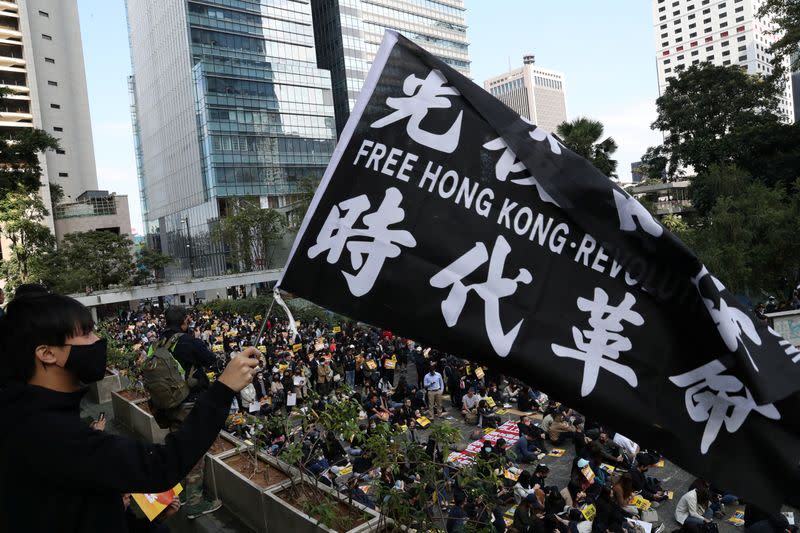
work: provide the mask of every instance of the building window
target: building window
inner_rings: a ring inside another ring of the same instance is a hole
[[[49,58],[45,57],[45,62],[48,63],[54,64],[55,62],[56,61],[52,58]]]
[[[743,45],[738,47],[738,51],[745,51],[747,47],[746,45]]]
[[[742,55],[744,56],[739,56],[738,61],[746,61],[747,59],[747,55]]]
[[[727,66],[731,64],[731,61],[730,60],[726,60],[724,61],[723,62],[723,66]]]
[[[719,26],[721,27],[719,28],[723,28],[727,27],[728,23],[726,22],[721,22]]]
[[[697,56],[699,53],[700,52],[696,50],[691,52],[691,56]]]
[[[49,41],[52,41],[52,36],[51,36],[47,34],[41,34],[42,39]]]
[[[737,23],[745,21],[744,20],[744,16],[740,16],[736,18],[736,21]]]
[[[660,21],[664,21],[666,19],[666,15],[661,15],[659,18]]]
[[[737,38],[737,41],[740,42],[747,40],[745,36],[741,36]]]
[[[737,13],[742,12],[743,10],[743,6],[740,6],[735,9],[736,14]]]
[[[745,26],[740,26],[736,28],[737,32],[741,32],[745,31]]]
[[[722,56],[728,56],[730,55],[730,51],[728,50],[722,52]]]
[[[58,104],[55,104],[51,103],[50,106],[51,108],[55,109],[59,109],[62,107]]]
[[[56,152],[56,153],[60,155],[64,155],[66,153],[65,150],[61,149],[57,149]]]
[[[53,86],[58,86],[58,83],[55,81],[48,80],[48,85]]]
[[[706,51],[713,51],[714,47],[713,45],[706,47]]]
[[[63,132],[63,127],[53,127],[53,130],[57,132]]]
[[[676,60],[680,61],[684,59],[684,55],[680,55],[676,57]]]
[[[64,172],[60,172],[59,175],[59,177],[68,177],[69,175],[68,173]]]
[[[41,16],[47,18],[49,18],[49,13],[41,10],[39,10],[38,13]]]

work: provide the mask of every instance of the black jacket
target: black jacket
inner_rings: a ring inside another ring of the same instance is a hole
[[[206,373],[206,369],[211,368],[216,362],[216,356],[205,344],[202,340],[195,338],[190,334],[184,334],[179,339],[172,353],[175,358],[181,365],[186,373],[190,368],[194,368],[193,376],[197,381],[198,385],[192,389],[192,392],[198,392],[207,389],[209,385],[209,381]],[[168,329],[160,337],[168,339],[180,331]]]
[[[0,392],[0,416],[6,430],[0,434],[0,532],[59,533],[127,532],[126,520],[122,502],[122,493],[156,493],[169,490],[182,480],[210,447],[226,419],[234,392],[217,381],[199,399],[179,431],[167,436],[165,445],[156,445],[91,429],[80,418],[80,402],[84,392],[61,393],[28,384],[11,384]]]

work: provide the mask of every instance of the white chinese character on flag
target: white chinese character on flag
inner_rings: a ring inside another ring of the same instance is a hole
[[[459,112],[458,116],[447,132],[440,134],[432,133],[423,129],[420,125],[431,109],[448,109],[453,105],[447,96],[457,96],[461,94],[453,87],[445,87],[447,80],[439,70],[433,69],[423,81],[412,74],[407,77],[403,84],[403,91],[408,97],[388,97],[385,103],[396,111],[372,123],[371,128],[381,128],[410,117],[406,127],[408,135],[415,141],[430,148],[446,153],[453,153],[458,146],[463,116],[463,111]]]
[[[647,233],[655,237],[660,237],[663,233],[663,228],[654,218],[651,213],[634,198],[624,192],[621,192],[615,189],[613,192],[614,199],[620,222],[620,229],[627,232],[636,231],[639,226]]]
[[[739,430],[750,413],[754,411],[769,419],[780,420],[780,414],[773,404],[757,405],[750,392],[737,377],[722,374],[727,368],[718,360],[714,360],[694,370],[669,378],[672,383],[682,388],[687,388],[685,395],[685,405],[690,418],[696,422],[706,422],[700,448],[702,454],[706,454],[710,447],[714,443],[723,424],[729,433],[734,433]]]
[[[496,180],[505,182],[509,174],[525,172],[527,170],[524,164],[518,160],[516,155],[503,139],[501,136],[484,144],[483,148],[492,151],[504,150],[495,167]],[[534,177],[530,175],[523,175],[525,176],[509,180],[514,184],[527,186],[532,185],[536,187],[539,196],[542,201],[558,206],[549,194],[545,191]]]
[[[720,293],[719,298],[719,307],[715,306],[713,300],[704,297],[701,292],[701,298],[713,320],[727,349],[731,352],[737,351],[740,342],[754,368],[758,372],[758,368],[743,340],[743,335],[750,339],[755,345],[760,346],[762,342],[753,322],[743,311],[728,305]],[[709,275],[718,291],[724,291],[726,287],[703,266],[698,276],[691,280],[700,293],[700,280]]]
[[[551,344],[552,351],[559,357],[570,358],[585,362],[581,392],[583,397],[589,395],[595,387],[600,369],[606,370],[626,381],[631,387],[637,387],[638,381],[635,372],[629,367],[617,362],[621,352],[628,351],[633,347],[630,339],[620,334],[623,330],[622,321],[638,326],[644,325],[644,318],[631,308],[637,302],[633,294],[627,293],[619,306],[610,305],[607,293],[602,288],[595,288],[593,301],[580,297],[577,301],[578,308],[582,311],[590,313],[589,324],[592,329],[582,331],[573,325],[572,329],[573,337],[576,349]]]
[[[416,241],[409,231],[388,228],[390,226],[404,220],[404,210],[399,207],[403,196],[397,188],[391,188],[386,191],[384,199],[377,211],[363,217],[364,228],[353,227],[362,215],[371,207],[367,196],[363,195],[344,201],[333,207],[320,232],[314,245],[309,248],[308,257],[313,259],[327,250],[327,262],[334,265],[338,262],[346,245],[350,258],[350,265],[357,273],[353,274],[342,271],[351,293],[358,298],[369,292],[374,284],[386,259],[398,257],[401,251],[400,245],[411,248],[416,246]]]
[[[430,283],[433,287],[440,288],[452,287],[446,299],[442,303],[442,313],[449,328],[455,326],[465,305],[469,292],[473,291],[484,300],[485,310],[484,318],[488,337],[493,348],[500,357],[506,357],[509,353],[524,320],[519,321],[508,333],[504,333],[500,318],[500,299],[515,294],[519,284],[531,284],[533,277],[527,269],[521,268],[515,278],[504,278],[503,274],[506,258],[512,249],[504,237],[498,236],[490,258],[485,243],[477,242],[474,247],[430,279]],[[489,260],[489,270],[486,282],[466,285],[462,281]]]

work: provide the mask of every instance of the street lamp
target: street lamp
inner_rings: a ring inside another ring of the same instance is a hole
[[[191,275],[193,279],[195,275],[193,260],[193,253],[191,241],[191,236],[188,216],[182,219],[185,222],[187,235],[187,240],[188,242],[186,246],[188,250],[189,261],[190,265]]]

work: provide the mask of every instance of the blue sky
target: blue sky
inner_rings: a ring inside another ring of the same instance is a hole
[[[534,52],[539,66],[562,71],[566,77],[568,117],[587,116],[601,121],[620,146],[617,156],[621,178],[628,181],[630,163],[637,160],[647,147],[660,142],[660,135],[648,129],[655,117],[655,100],[658,95],[651,4],[650,0],[465,0],[473,79],[479,83],[508,69],[509,61],[514,68],[521,66],[523,53]],[[127,77],[131,73],[124,0],[78,0],[99,183],[102,188],[128,195],[133,229],[141,231],[142,223],[133,147]]]

